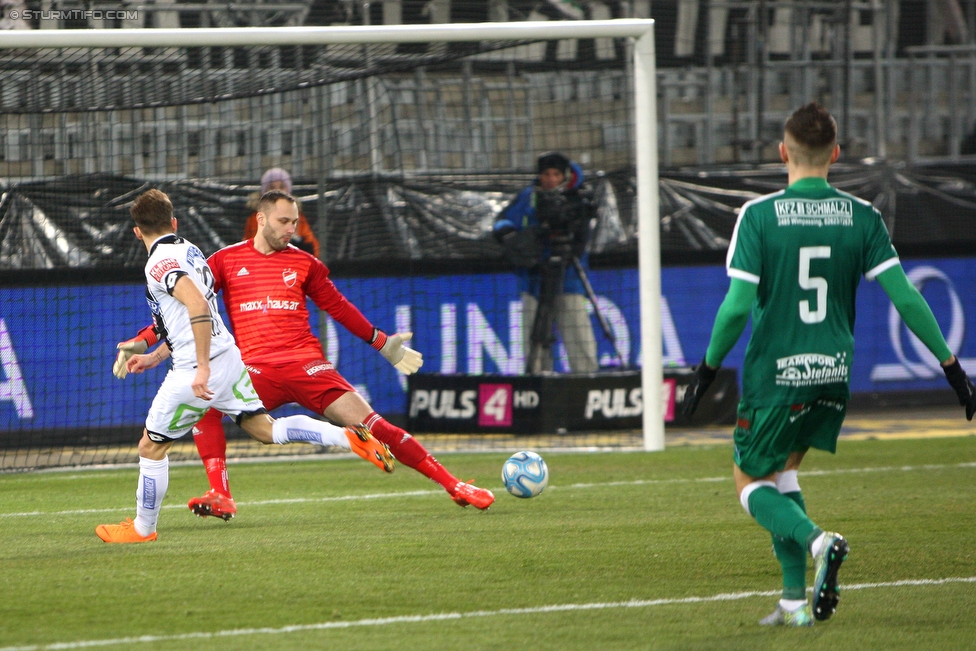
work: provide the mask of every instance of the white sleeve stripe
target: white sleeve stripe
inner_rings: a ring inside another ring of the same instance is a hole
[[[731,278],[735,278],[758,285],[760,282],[760,277],[754,274],[741,270],[729,267],[726,274]]]
[[[742,220],[746,212],[752,205],[779,195],[785,194],[785,190],[781,190],[776,192],[758,197],[744,203],[740,208],[730,241],[727,253],[726,262],[727,269],[731,269],[730,265],[733,258],[737,243],[739,227]],[[758,276],[757,280],[754,282],[758,283]]]
[[[900,264],[900,259],[896,256],[885,261],[865,273],[865,278],[870,281],[872,281],[879,275],[888,269]]]
[[[734,226],[733,232],[727,252],[726,261],[726,265],[727,269],[730,268],[737,242],[738,232],[739,226],[741,222],[743,211],[740,211],[739,215]]]

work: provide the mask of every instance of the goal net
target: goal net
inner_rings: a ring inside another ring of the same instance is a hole
[[[652,21],[614,20],[380,27],[111,30],[41,30],[6,33],[0,45],[0,272],[0,470],[135,461],[135,441],[164,370],[118,380],[110,373],[116,345],[150,321],[142,290],[145,249],[132,235],[127,205],[148,187],[160,187],[173,199],[181,233],[208,254],[241,238],[265,171],[284,169],[336,284],[377,326],[389,332],[413,330],[430,373],[519,375],[524,367],[514,278],[490,232],[498,212],[535,178],[538,155],[557,150],[579,164],[599,206],[588,252],[596,266],[590,277],[597,300],[593,320],[603,368],[645,368],[643,383],[661,387],[661,346],[642,349],[640,341],[660,342],[655,108]],[[405,422],[409,417],[406,379],[325,315],[313,310],[313,323],[331,360],[380,413]],[[624,437],[627,444],[656,450],[663,446],[660,404],[644,400],[643,429]],[[228,427],[232,456],[309,452],[304,446],[264,449]],[[513,445],[511,436],[431,437],[429,447]],[[595,448],[622,437],[592,434],[562,439]],[[190,436],[174,450],[173,458],[196,458]],[[616,344],[600,330],[597,315],[606,316]],[[556,368],[566,363],[557,345]]]

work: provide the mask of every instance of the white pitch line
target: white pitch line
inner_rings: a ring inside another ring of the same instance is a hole
[[[412,491],[353,495],[313,498],[295,498],[254,501],[243,503],[238,501],[237,504],[247,506],[330,502],[366,500],[433,495],[442,493],[444,491],[430,490]],[[132,510],[130,506],[113,508],[68,510],[53,512],[43,512],[39,511],[12,513],[0,513],[1,517],[54,516],[122,512]],[[187,509],[186,505],[180,503],[161,506],[162,509]]]
[[[249,506],[337,502],[437,495],[443,494],[441,490],[419,490],[412,491],[350,495],[314,498],[293,498],[238,502],[238,505]],[[956,464],[929,464],[913,466],[893,466],[822,470],[802,471],[800,475],[805,477],[885,472],[912,472],[926,470],[963,469],[976,468],[976,462],[965,462]],[[594,483],[578,483],[561,486],[548,486],[547,491],[627,486],[656,485],[695,483],[713,483],[731,481],[731,476],[720,476],[683,479],[637,480]],[[0,513],[0,518],[9,517],[24,517],[81,515],[125,512],[132,509],[128,506],[114,508],[69,510],[53,512],[34,511],[30,512]],[[164,505],[161,509],[181,509],[186,508],[183,504]]]
[[[703,597],[667,598],[648,600],[576,604],[557,604],[526,608],[514,608],[365,619],[348,622],[327,622],[293,625],[275,628],[269,627],[196,632],[170,635],[150,635],[100,640],[90,640],[0,648],[0,651],[48,651],[199,639],[214,639],[260,635],[278,635],[300,632],[361,627],[386,626],[397,624],[420,623],[486,617],[530,615],[566,612],[628,608],[644,608],[660,606],[709,603],[742,600],[754,597],[771,597],[779,595],[781,591],[750,591],[734,593],[723,593]],[[952,584],[976,583],[976,577],[950,577],[938,579],[912,579],[889,582],[865,583],[839,586],[844,591],[903,587],[934,586]]]

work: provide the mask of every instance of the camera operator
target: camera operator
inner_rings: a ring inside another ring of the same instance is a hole
[[[527,360],[526,372],[532,374],[553,370],[551,322],[556,323],[569,360],[570,370],[577,374],[597,371],[596,343],[586,304],[585,286],[573,262],[575,257],[586,270],[587,260],[585,252],[593,209],[589,187],[584,185],[582,168],[562,154],[554,152],[538,157],[538,178],[520,193],[503,211],[493,227],[493,235],[505,248],[506,255],[515,267],[522,304],[523,349]]]

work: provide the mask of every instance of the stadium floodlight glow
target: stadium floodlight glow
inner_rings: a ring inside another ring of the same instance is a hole
[[[636,127],[636,174],[639,251],[639,270],[643,403],[643,441],[645,450],[661,450],[665,447],[661,390],[663,384],[661,310],[661,295],[656,96],[653,19],[616,19],[597,21],[529,21],[513,23],[314,27],[271,27],[172,29],[25,30],[6,31],[0,41],[0,49],[101,48],[147,48],[328,45],[333,44],[378,44],[497,41],[529,41],[566,39],[633,38],[634,123]]]

